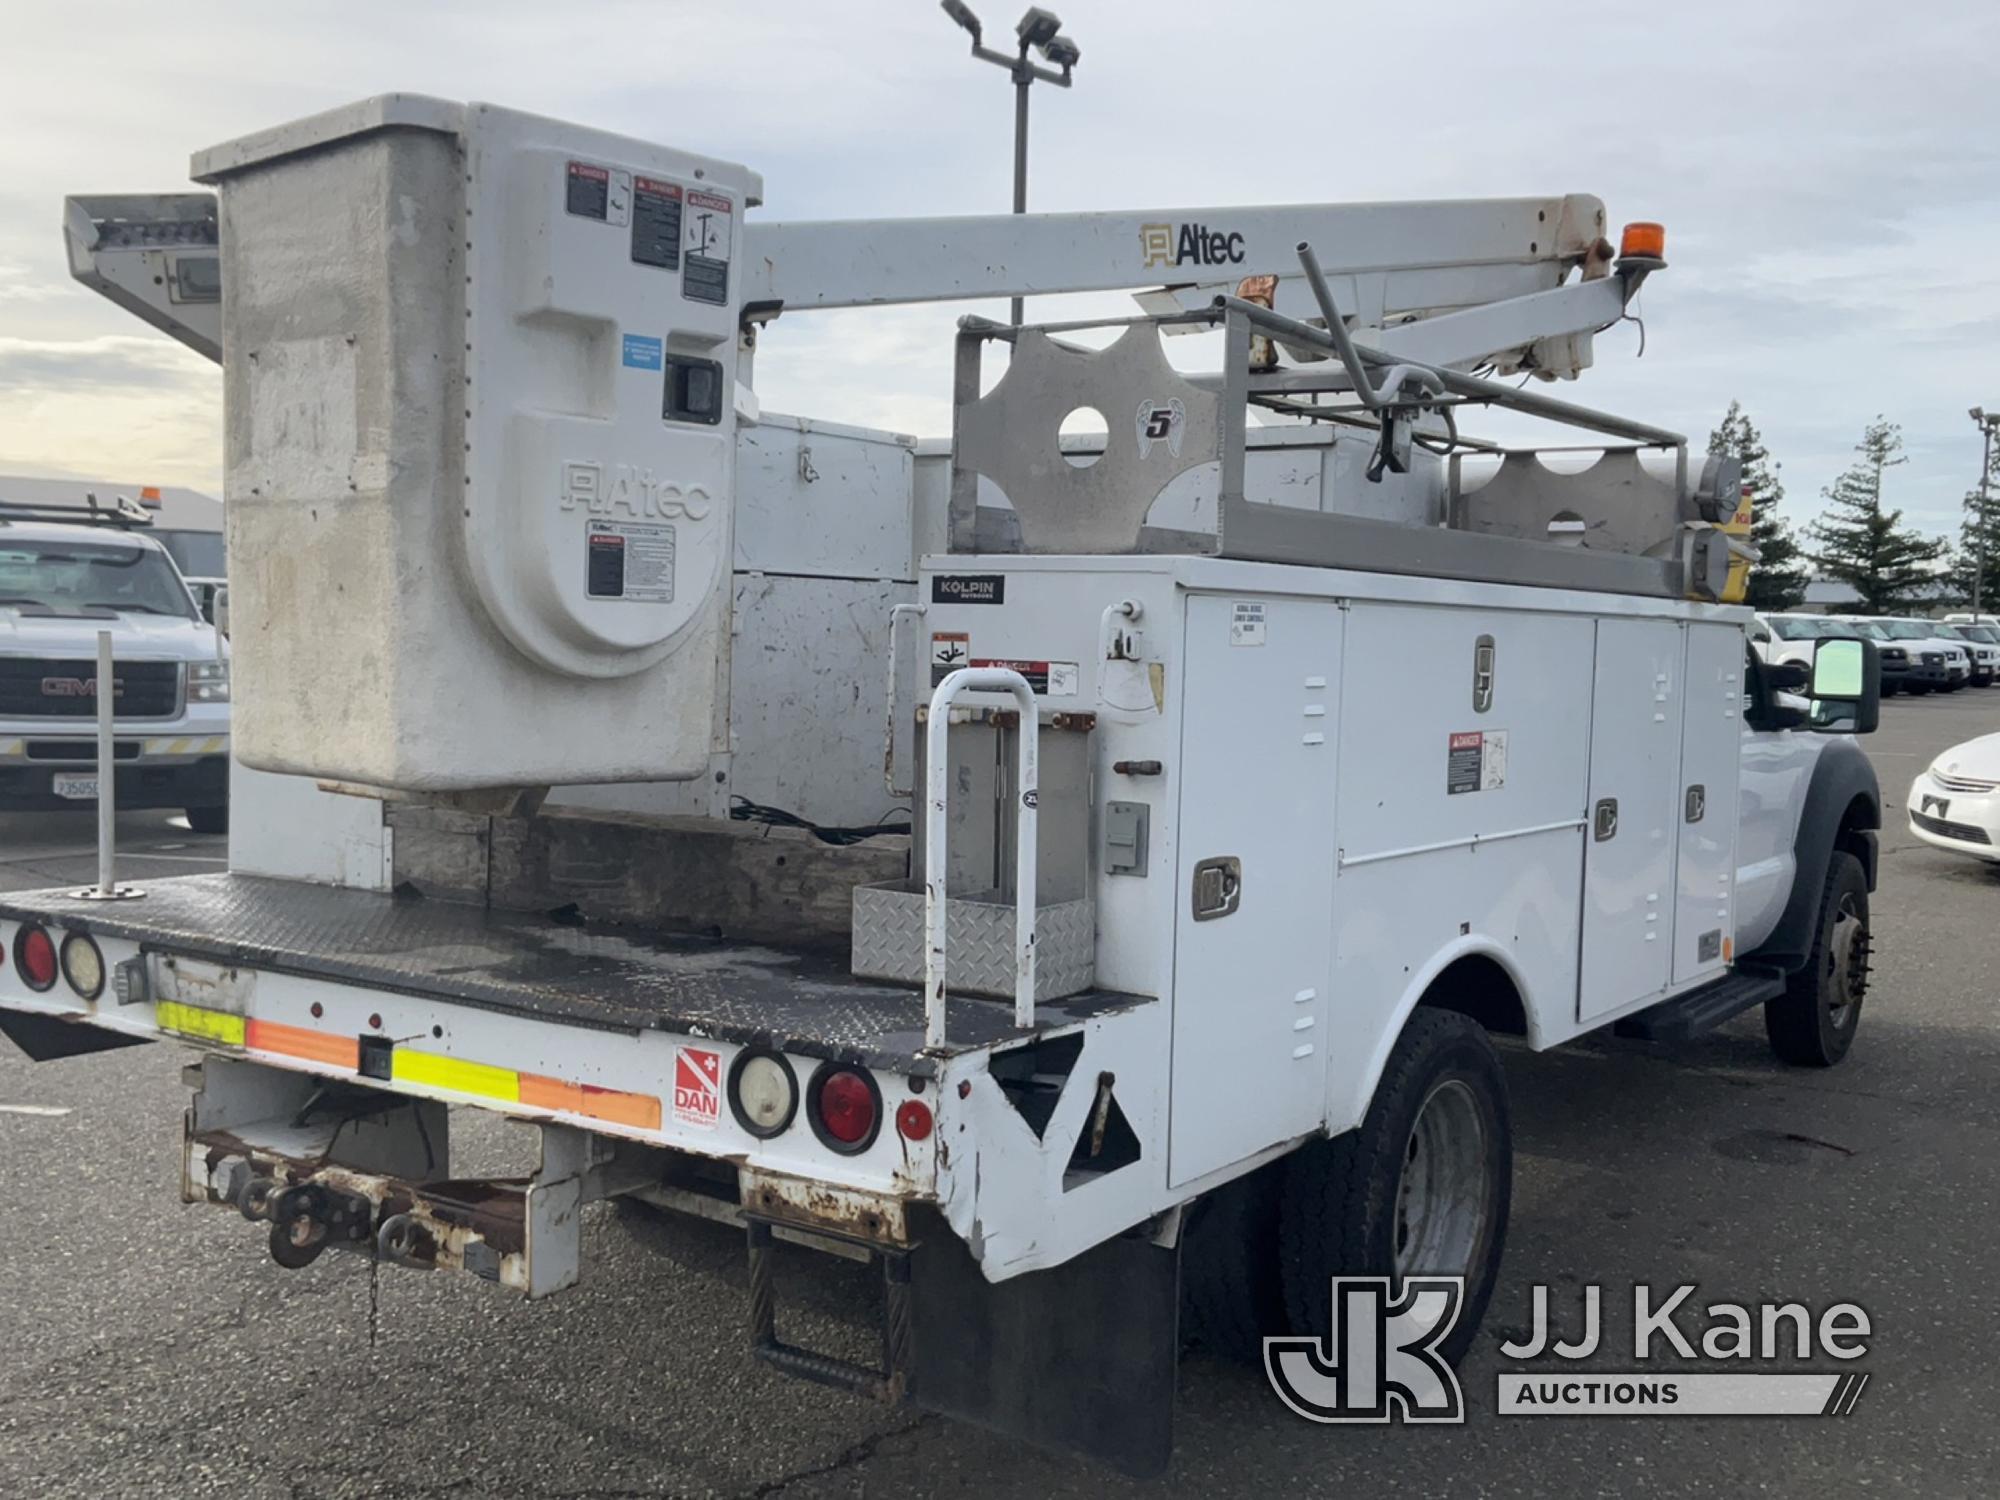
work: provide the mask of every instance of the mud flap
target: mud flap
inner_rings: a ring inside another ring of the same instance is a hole
[[[149,1043],[152,1038],[121,1034],[58,1016],[0,1008],[0,1031],[32,1061],[40,1062]]]
[[[986,1281],[963,1241],[937,1223],[910,1255],[914,1343],[909,1395],[916,1405],[1046,1447],[1073,1452],[1141,1478],[1160,1475],[1170,1460],[1179,1344],[1179,1247],[1163,1248],[1143,1237],[1121,1236],[1058,1267],[993,1284]]]

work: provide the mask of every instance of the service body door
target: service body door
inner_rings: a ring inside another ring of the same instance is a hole
[[[1685,717],[1681,763],[1682,804],[1678,854],[1676,910],[1672,980],[1676,986],[1719,974],[1727,965],[1733,934],[1733,897],[1738,858],[1739,777],[1743,751],[1742,701],[1745,647],[1742,629],[1732,624],[1692,623],[1686,627]]]
[[[1195,595],[1188,600],[1185,631],[1178,853],[1169,1180],[1176,1186],[1320,1126],[1324,1111],[1327,988],[1331,961],[1336,736],[1329,718],[1339,699],[1343,613],[1332,601]]]
[[[1591,718],[1591,757],[1578,1018],[1584,1023],[1666,990],[1671,979],[1675,912],[1674,870],[1681,809],[1681,688],[1685,659],[1684,626],[1671,620],[1603,619],[1598,621]]]

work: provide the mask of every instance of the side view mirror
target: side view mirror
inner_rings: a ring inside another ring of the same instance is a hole
[[[229,594],[226,586],[217,586],[211,594],[205,611],[210,622],[221,636],[226,637],[229,633]]]
[[[1871,733],[1879,726],[1880,666],[1874,642],[1862,639],[1826,639],[1816,643],[1810,677],[1811,721],[1813,729],[1833,733]]]

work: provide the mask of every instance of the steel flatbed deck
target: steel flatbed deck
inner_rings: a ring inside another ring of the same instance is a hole
[[[534,1020],[629,1033],[658,1030],[776,1049],[923,1076],[938,1056],[975,1051],[1032,1034],[1014,1026],[1011,1003],[960,996],[949,1000],[948,1044],[925,1052],[923,999],[918,990],[854,979],[840,953],[749,944],[710,936],[663,933],[498,910],[403,893],[383,894],[220,872],[149,883],[143,900],[94,903],[62,889],[0,895],[0,917],[125,939],[155,952],[459,1004]],[[1038,1007],[1036,1033],[1150,1002],[1140,995],[1092,991]]]

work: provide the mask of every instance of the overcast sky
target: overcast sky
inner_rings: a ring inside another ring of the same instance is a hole
[[[1877,412],[1904,425],[1910,462],[1893,476],[1890,498],[1928,530],[1952,530],[1979,457],[1968,406],[2000,404],[2000,8],[1962,0],[1577,6],[1436,0],[1432,5],[1073,0],[1056,8],[1084,52],[1074,91],[1035,89],[1031,207],[1096,209],[1591,192],[1606,200],[1612,223],[1655,217],[1668,225],[1670,267],[1644,289],[1645,357],[1629,324],[1599,339],[1596,368],[1564,393],[1704,437],[1733,397],[1742,400],[1783,466],[1787,515],[1803,521]],[[489,100],[732,158],[763,172],[769,215],[786,219],[986,212],[1008,205],[1012,93],[1000,71],[974,62],[933,0],[684,0],[439,3],[178,4],[9,2],[0,65],[0,469],[221,488],[219,372],[68,279],[58,229],[64,193],[183,189],[193,149],[362,96],[396,89]],[[756,376],[767,407],[932,435],[947,428],[951,307],[787,317],[763,343]],[[991,32],[1010,32],[1018,7],[977,0]]]

